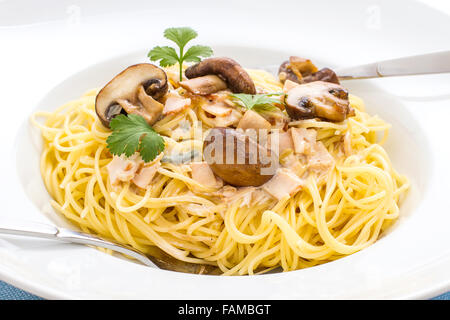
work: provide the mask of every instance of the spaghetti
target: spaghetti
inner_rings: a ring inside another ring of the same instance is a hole
[[[52,206],[83,231],[130,245],[150,255],[154,245],[173,257],[184,262],[217,266],[224,275],[249,275],[265,272],[281,267],[283,271],[297,270],[328,262],[363,249],[374,243],[399,215],[399,203],[409,186],[408,179],[395,171],[383,146],[390,126],[379,117],[366,114],[361,98],[350,95],[350,104],[356,115],[341,122],[328,122],[315,119],[291,121],[289,127],[311,129],[317,131],[317,138],[335,160],[335,165],[323,176],[309,174],[301,191],[278,200],[253,187],[230,201],[222,201],[212,195],[218,188],[202,185],[192,178],[188,165],[162,162],[150,186],[145,189],[137,188],[129,181],[115,187],[110,183],[107,166],[113,158],[107,148],[106,140],[111,132],[100,123],[95,111],[95,98],[98,90],[90,90],[81,97],[62,106],[53,112],[38,112],[32,116],[32,123],[41,129],[44,142],[40,167],[43,180],[51,198]],[[192,146],[201,152],[202,141],[193,139],[199,123],[203,124],[203,135],[212,124],[206,114],[195,104],[179,113],[166,116],[154,124],[153,128],[164,137],[168,145]],[[278,92],[282,90],[282,84],[270,74],[260,70],[247,70],[256,86],[264,92]],[[261,196],[250,205],[248,193]],[[181,126],[187,124],[190,130],[180,131]],[[384,133],[381,141],[376,140],[379,132]],[[181,132],[182,139],[175,136]],[[43,123],[36,119],[45,118]]]

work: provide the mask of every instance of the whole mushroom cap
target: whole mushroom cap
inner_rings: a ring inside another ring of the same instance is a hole
[[[209,165],[213,172],[227,183],[234,186],[259,186],[270,180],[279,164],[278,156],[273,150],[266,146],[261,145],[254,139],[243,133],[242,131],[224,127],[216,127],[211,130],[204,142],[204,156],[205,160]]]

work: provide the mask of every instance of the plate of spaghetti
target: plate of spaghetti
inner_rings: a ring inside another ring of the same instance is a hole
[[[420,228],[429,222],[421,209],[437,194],[429,191],[435,174],[433,145],[416,113],[405,106],[404,101],[371,82],[342,80],[326,60],[297,50],[210,43],[202,37],[202,28],[183,27],[161,28],[161,41],[152,41],[148,47],[114,57],[80,71],[59,84],[37,105],[19,131],[16,147],[19,178],[32,209],[56,224],[132,247],[146,254],[159,268],[149,268],[130,258],[105,249],[59,244],[47,263],[52,291],[41,291],[46,297],[175,298],[303,298],[311,296],[324,298],[408,296],[396,291],[407,261],[412,258],[413,246],[420,246]],[[406,274],[412,275],[419,271],[410,269]]]

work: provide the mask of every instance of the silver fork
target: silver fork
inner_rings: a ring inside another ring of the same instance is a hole
[[[0,218],[0,234],[5,234],[41,238],[55,240],[68,243],[72,243],[86,245],[90,245],[109,249],[129,256],[134,258],[147,266],[157,268],[159,267],[154,263],[143,253],[131,247],[114,242],[105,240],[92,235],[79,232],[42,223],[24,221],[12,219]]]
[[[450,51],[442,51],[444,52],[439,52],[413,56],[381,61],[358,66],[351,67],[337,68],[334,70],[338,76],[340,80],[362,79],[386,77],[419,75],[445,73],[450,72]]]

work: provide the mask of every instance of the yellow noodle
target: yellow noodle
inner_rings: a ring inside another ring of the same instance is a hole
[[[37,112],[30,120],[41,130],[44,143],[40,168],[44,183],[52,198],[51,205],[82,230],[103,236],[134,247],[145,252],[151,252],[151,246],[157,246],[170,255],[183,261],[217,266],[226,275],[260,274],[278,268],[287,271],[310,267],[337,259],[365,248],[377,240],[381,234],[399,215],[399,204],[409,187],[408,179],[395,171],[382,145],[386,140],[390,125],[378,117],[366,114],[362,99],[350,94],[350,101],[356,115],[340,123],[315,120],[292,121],[289,126],[316,129],[318,138],[336,160],[336,165],[326,177],[309,176],[303,189],[294,195],[276,202],[267,199],[249,208],[240,200],[225,204],[215,202],[210,194],[218,189],[204,186],[192,179],[188,170],[176,165],[163,163],[158,170],[151,187],[138,193],[128,182],[117,188],[109,183],[106,167],[112,158],[106,147],[106,140],[111,132],[102,126],[95,114],[95,98],[98,90],[90,90],[80,98],[65,104],[53,112]],[[153,126],[156,131],[167,136],[168,143],[184,148],[192,147],[201,151],[202,141],[194,139],[194,131],[198,129],[198,121],[202,121],[204,131],[215,124],[200,108],[192,108],[178,114],[165,117]],[[263,70],[248,70],[259,92],[281,92],[282,86],[276,78]],[[178,142],[170,138],[171,133],[182,120],[191,123],[190,139]],[[351,154],[345,154],[342,146],[346,133],[351,140]],[[191,210],[189,204],[206,210],[202,211]]]

